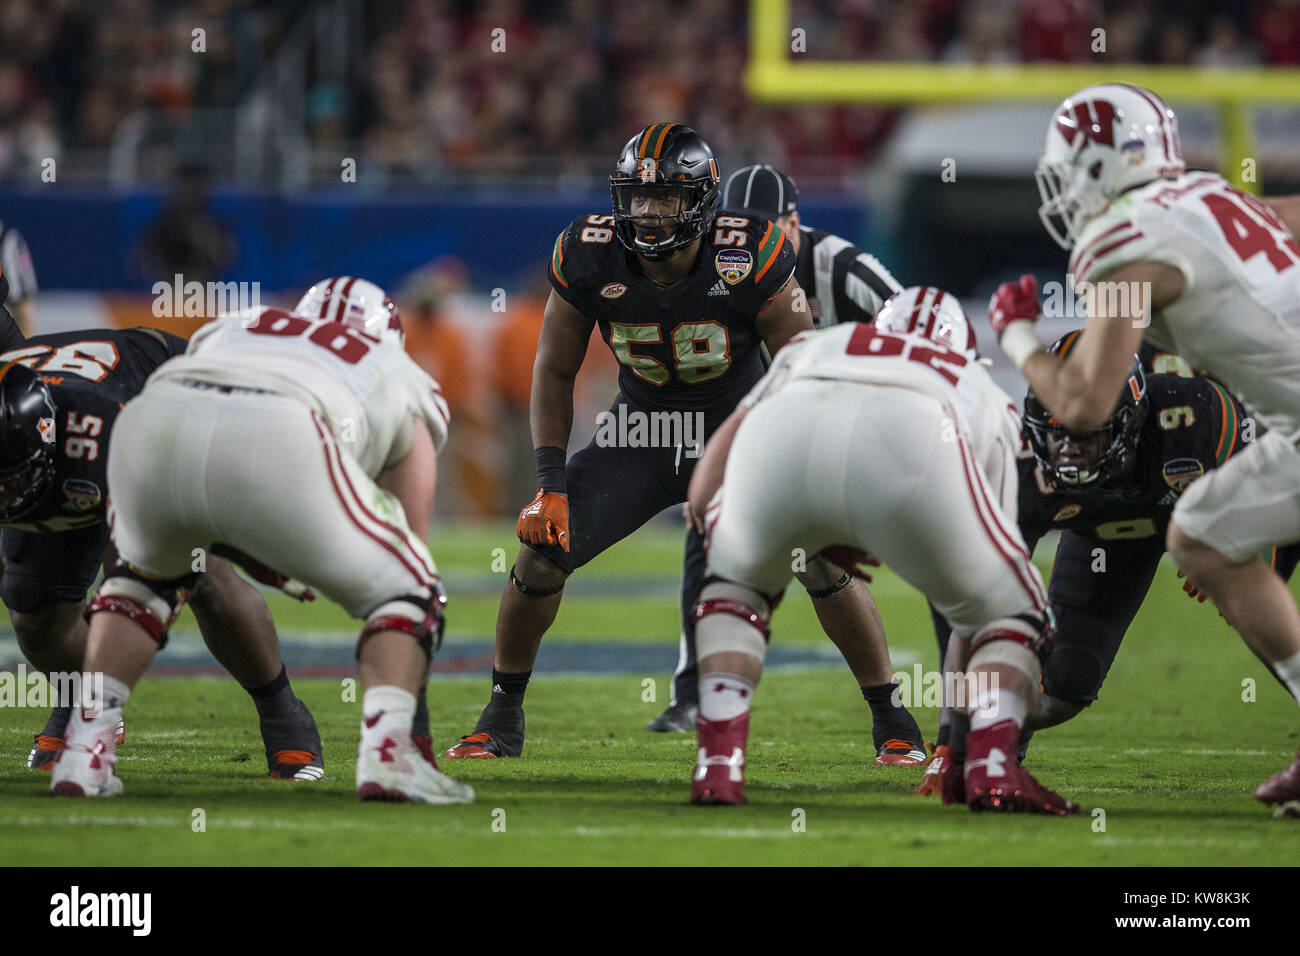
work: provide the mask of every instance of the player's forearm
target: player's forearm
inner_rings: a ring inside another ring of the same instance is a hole
[[[1021,370],[1036,395],[1045,407],[1071,431],[1081,433],[1092,431],[1104,424],[1114,407],[1116,390],[1112,390],[1104,384],[1091,381],[1078,362],[1064,362],[1042,350],[1032,353],[1025,361]]]
[[[546,369],[540,367],[535,369],[530,400],[530,425],[534,448],[553,447],[567,448],[573,417],[573,379],[558,375]]]
[[[723,483],[726,463],[730,448],[740,424],[747,412],[746,408],[740,407],[720,426],[709,440],[692,476],[688,490],[689,502],[693,511],[698,518],[703,519],[709,502]]]
[[[411,449],[398,463],[380,473],[376,480],[376,485],[395,496],[402,506],[409,527],[423,540],[431,518],[436,489],[437,456],[432,437],[423,421],[416,420],[413,425]]]

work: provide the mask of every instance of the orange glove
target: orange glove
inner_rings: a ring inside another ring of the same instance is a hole
[[[1207,597],[1190,579],[1186,578],[1185,572],[1180,569],[1177,573],[1178,578],[1183,580],[1182,590],[1191,598],[1195,598],[1198,602],[1203,603],[1206,601]]]
[[[523,542],[539,545],[553,545],[558,543],[567,553],[570,549],[569,530],[569,511],[567,495],[539,490],[531,503],[521,510],[517,524],[517,536]]]
[[[945,762],[951,761],[952,755],[951,747],[945,745],[936,747],[931,743],[932,751],[931,759],[921,782],[913,791],[913,795],[928,796],[941,796],[942,788],[941,778]]]

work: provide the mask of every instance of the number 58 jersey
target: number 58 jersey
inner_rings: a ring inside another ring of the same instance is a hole
[[[193,335],[185,355],[166,364],[148,382],[189,379],[221,386],[263,390],[295,398],[315,412],[366,473],[372,477],[404,456],[410,445],[413,416],[424,421],[438,449],[445,443],[449,421],[448,407],[436,382],[421,370],[396,341],[378,339],[350,325],[307,318],[276,308],[258,307],[213,320]]]
[[[1073,251],[1069,270],[1077,284],[1098,283],[1092,292],[1111,301],[1143,294],[1142,290],[1106,286],[1105,278],[1119,267],[1136,262],[1160,262],[1181,270],[1185,288],[1173,305],[1154,315],[1145,337],[1225,381],[1268,426],[1290,442],[1300,439],[1300,245],[1267,205],[1237,190],[1213,172],[1188,172],[1174,179],[1159,179],[1123,195],[1087,224]]]

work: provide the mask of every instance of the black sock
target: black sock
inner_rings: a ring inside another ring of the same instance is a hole
[[[291,687],[286,668],[282,665],[281,671],[272,681],[257,687],[245,687],[246,692],[252,697],[260,718],[270,718],[284,715],[291,709],[296,700]]]
[[[427,703],[427,684],[420,687],[416,694],[416,706],[412,724],[412,736],[430,736],[429,721],[429,713]]]
[[[60,738],[64,737],[72,712],[72,707],[57,706],[53,708],[41,735]]]
[[[895,703],[895,695],[899,690],[899,685],[892,681],[886,684],[861,688],[863,696],[871,708],[873,723],[873,742],[878,749],[886,740],[897,738],[920,743],[919,729],[906,707]]]
[[[951,726],[947,723],[941,723],[938,732],[936,740],[936,747],[948,745],[951,732]]]
[[[959,711],[952,714],[949,740],[949,744],[953,749],[954,754],[964,761],[966,751],[966,738],[970,728],[970,716]]]
[[[492,674],[492,691],[495,698],[501,696],[509,697],[516,696],[522,698],[532,674],[531,670],[515,673],[500,672],[494,667]]]

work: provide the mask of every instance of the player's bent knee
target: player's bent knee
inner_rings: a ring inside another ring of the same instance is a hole
[[[168,630],[185,604],[189,589],[193,587],[195,576],[190,574],[184,578],[164,581],[150,579],[132,570],[123,563],[106,573],[105,579],[85,610],[87,619],[100,612],[111,612],[127,617],[145,630],[161,649],[168,642]]]
[[[986,625],[977,632],[971,642],[968,664],[970,670],[993,665],[1004,665],[1023,673],[1036,684],[1041,674],[1042,659],[1050,648],[1045,619],[1033,620],[1034,615],[1023,615],[1017,617],[998,619]]]
[[[796,577],[805,588],[809,596],[815,600],[827,598],[849,586],[853,580],[853,576],[837,565],[824,558],[817,557],[810,561],[805,570],[796,573]]]
[[[703,586],[694,613],[698,659],[703,660],[715,654],[737,653],[756,658],[760,665],[764,661],[769,633],[770,603],[763,595],[751,588],[731,582],[714,579]]]
[[[445,621],[446,593],[441,581],[436,581],[433,586],[414,593],[402,595],[382,603],[369,613],[358,641],[357,652],[359,657],[361,647],[368,638],[383,631],[397,631],[411,636],[430,660],[442,643]]]
[[[517,592],[525,596],[536,598],[550,597],[562,591],[569,576],[567,572],[543,555],[526,546],[521,548],[519,556],[510,573],[510,581]]]

